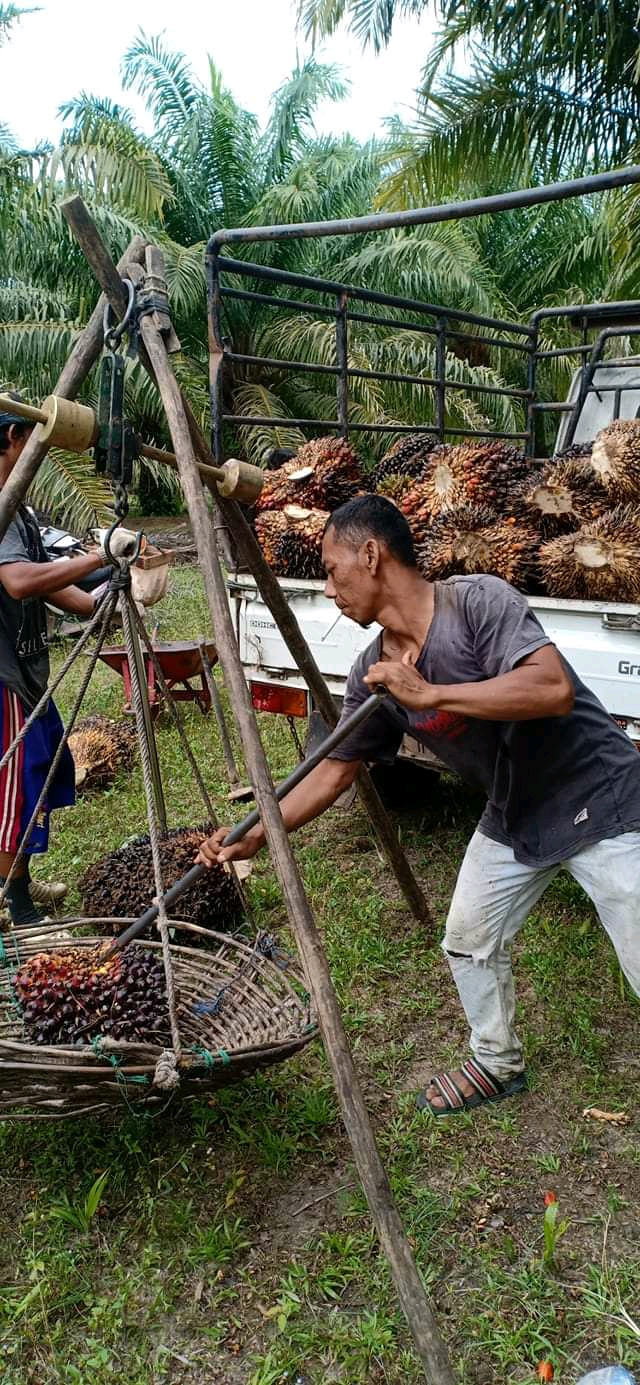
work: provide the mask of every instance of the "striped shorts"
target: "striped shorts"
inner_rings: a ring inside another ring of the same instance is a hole
[[[34,810],[62,735],[62,722],[54,703],[50,700],[46,711],[36,719],[5,766],[0,771],[0,851],[14,855],[17,851]],[[70,751],[65,747],[59,764],[26,845],[27,854],[40,854],[48,850],[49,814],[53,809],[72,805],[75,800],[75,781],[73,760]],[[15,692],[0,683],[0,744],[3,757],[28,716],[23,703]]]

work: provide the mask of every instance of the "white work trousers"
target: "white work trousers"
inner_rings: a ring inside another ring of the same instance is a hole
[[[514,1027],[515,1001],[509,946],[549,883],[562,868],[568,870],[594,902],[601,921],[614,946],[621,967],[635,993],[640,996],[640,832],[631,832],[590,845],[563,863],[537,868],[517,863],[511,848],[474,832],[459,873],[447,921],[443,947],[471,1029],[471,1049],[476,1058],[502,1081],[523,1069],[522,1048]]]

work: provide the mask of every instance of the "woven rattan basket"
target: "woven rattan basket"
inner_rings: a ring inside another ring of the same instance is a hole
[[[316,1028],[296,963],[263,934],[252,944],[179,922],[177,927],[206,937],[209,950],[171,944],[174,981],[178,997],[177,1016],[182,1045],[177,1096],[193,1096],[247,1077],[259,1069],[283,1061],[301,1050],[315,1036]],[[158,1045],[117,1042],[107,1038],[77,1047],[35,1045],[27,1041],[11,981],[19,965],[38,952],[93,946],[106,939],[78,935],[87,923],[123,926],[130,920],[94,920],[77,920],[34,932],[30,929],[2,936],[0,948],[0,1120],[60,1119],[119,1108],[158,1106],[167,1102],[167,1092],[154,1085],[154,1073],[162,1050]],[[161,943],[145,941],[132,945],[161,951]]]

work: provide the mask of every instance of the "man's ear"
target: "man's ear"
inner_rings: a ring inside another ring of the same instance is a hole
[[[371,576],[375,576],[379,567],[380,557],[380,545],[376,539],[371,538],[366,540],[363,546],[363,552],[366,566],[368,571]]]

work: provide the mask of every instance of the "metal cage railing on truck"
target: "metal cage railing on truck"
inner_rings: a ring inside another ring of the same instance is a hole
[[[593,391],[614,393],[612,417],[619,416],[621,386],[594,383],[598,365],[630,363],[628,355],[613,359],[604,356],[612,339],[640,336],[640,300],[611,303],[576,304],[536,311],[524,324],[271,267],[222,254],[224,245],[251,244],[289,239],[361,234],[495,213],[603,191],[640,181],[640,166],[581,179],[444,206],[330,222],[221,230],[209,240],[207,258],[211,356],[211,395],[213,450],[217,461],[223,461],[225,429],[279,427],[335,432],[345,438],[351,433],[381,434],[424,433],[445,442],[448,438],[496,438],[519,444],[531,457],[549,450],[543,423],[546,415],[566,414],[563,445],[570,445],[586,398]],[[303,313],[311,321],[334,321],[333,360],[320,362],[239,352],[225,333],[225,303],[234,299],[263,307],[274,313]],[[236,367],[251,371],[334,377],[335,407],[326,418],[241,414],[225,406],[225,382]],[[349,363],[350,330],[354,324],[421,334],[433,347],[434,370],[429,375],[355,366]],[[349,415],[354,380],[410,385],[429,399],[429,421],[418,423],[370,420],[357,422]],[[507,352],[521,363],[521,384],[493,384],[451,378],[447,373],[449,350],[462,357],[470,345],[482,347],[490,364],[493,353]],[[521,426],[508,430],[490,427],[466,428],[448,420],[448,407],[455,394],[467,396],[502,397],[512,400]],[[547,360],[575,360],[581,368],[580,386],[571,402],[559,402],[540,397],[540,372]],[[542,335],[545,323],[563,324],[570,340],[550,348]]]

